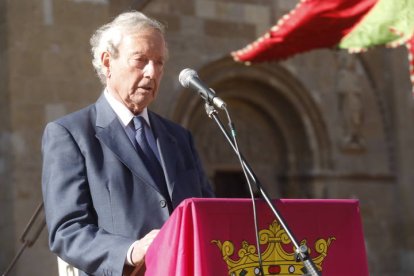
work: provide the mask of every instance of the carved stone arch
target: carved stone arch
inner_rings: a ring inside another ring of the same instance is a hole
[[[397,163],[395,154],[393,154],[393,144],[395,144],[393,133],[395,133],[395,128],[392,123],[393,119],[392,108],[391,106],[393,101],[389,92],[393,90],[392,83],[385,77],[387,73],[384,74],[384,70],[379,70],[376,68],[387,68],[389,66],[389,52],[382,49],[374,49],[364,55],[356,55],[355,58],[361,65],[370,85],[369,91],[372,93],[372,97],[374,98],[379,110],[378,114],[383,128],[387,152],[388,166],[390,173],[395,173],[397,169]]]
[[[212,63],[198,70],[200,77],[213,88],[226,103],[237,129],[237,135],[241,151],[261,181],[263,185],[272,197],[309,197],[314,195],[312,184],[317,181],[316,176],[325,171],[330,170],[331,164],[330,144],[325,126],[322,120],[317,107],[306,90],[302,86],[291,74],[277,64],[256,65],[248,67],[226,58]],[[173,118],[189,129],[193,134],[204,165],[209,176],[213,179],[216,172],[222,170],[236,170],[240,167],[234,154],[215,124],[205,113],[202,100],[191,92],[187,90],[182,90]],[[225,124],[227,120],[223,111],[219,111],[222,120]]]

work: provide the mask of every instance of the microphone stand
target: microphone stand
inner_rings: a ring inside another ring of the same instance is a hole
[[[255,174],[250,167],[241,154],[242,165],[246,170],[253,182],[254,182],[262,197],[270,208],[284,229],[289,238],[293,244],[295,248],[295,253],[296,261],[299,261],[303,262],[304,268],[304,276],[321,276],[321,273],[317,269],[315,265],[309,255],[307,245],[299,245],[289,228],[282,217],[278,212],[274,205],[261,185]],[[207,101],[205,103],[205,108],[207,115],[211,118],[213,118],[236,154],[238,152],[236,147],[233,141],[217,115],[218,113],[216,109]]]
[[[18,252],[13,259],[5,271],[2,275],[2,276],[6,276],[12,269],[26,248],[28,247],[30,248],[35,242],[38,238],[46,224],[45,217],[43,216],[41,221],[38,224],[37,229],[36,229],[31,237],[27,238],[27,236],[38,218],[43,209],[43,202],[41,202],[38,206],[35,212],[30,219],[20,238],[20,242],[23,243],[20,248]]]

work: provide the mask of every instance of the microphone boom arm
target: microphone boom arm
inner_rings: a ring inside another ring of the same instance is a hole
[[[246,170],[250,178],[254,182],[262,197],[265,201],[285,231],[295,248],[296,259],[303,262],[305,270],[306,270],[305,275],[314,276],[321,276],[321,273],[317,269],[315,265],[310,257],[308,253],[308,248],[304,245],[299,245],[289,228],[282,217],[279,213],[260,183],[260,182],[253,171],[249,165],[245,160],[242,154],[240,154],[242,162],[242,165]],[[218,113],[214,107],[210,103],[206,101],[205,105],[205,109],[208,116],[214,120],[231,146],[233,150],[237,153],[237,149],[232,139],[220,120],[217,115]]]

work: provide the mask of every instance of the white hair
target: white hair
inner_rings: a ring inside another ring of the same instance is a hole
[[[119,15],[112,21],[98,28],[90,39],[91,51],[93,56],[92,63],[98,76],[104,85],[106,81],[105,69],[102,63],[101,58],[102,53],[106,51],[110,53],[112,57],[117,58],[118,54],[118,48],[122,40],[123,36],[132,33],[147,29],[154,29],[159,31],[164,35],[165,26],[154,19],[148,17],[142,13],[137,11],[129,11]]]

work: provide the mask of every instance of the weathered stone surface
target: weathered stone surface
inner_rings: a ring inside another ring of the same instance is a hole
[[[151,108],[189,128],[193,133],[207,172],[212,180],[224,172],[240,172],[237,160],[214,124],[206,115],[199,99],[196,95],[183,89],[178,82],[178,74],[185,67],[192,68],[226,100],[238,131],[240,147],[257,174],[273,197],[358,198],[360,203],[371,275],[409,275],[414,273],[414,204],[412,198],[414,191],[412,167],[414,163],[414,102],[411,95],[406,51],[403,47],[396,50],[376,49],[360,55],[349,55],[341,51],[319,50],[299,55],[282,62],[256,65],[248,67],[233,62],[228,54],[257,38],[282,14],[293,7],[292,1],[202,0],[182,1],[163,0],[143,1],[78,0],[64,1],[42,1],[20,0],[16,1],[0,1],[0,206],[1,213],[0,226],[0,271],[4,270],[20,246],[18,239],[41,198],[40,184],[41,166],[40,140],[45,123],[94,102],[101,92],[102,88],[92,68],[89,47],[89,38],[95,28],[132,5],[143,6],[145,12],[168,24],[167,37],[170,54],[159,98]],[[48,250],[46,232],[44,230],[37,243],[26,251],[16,266],[13,275],[57,275],[57,260]]]

